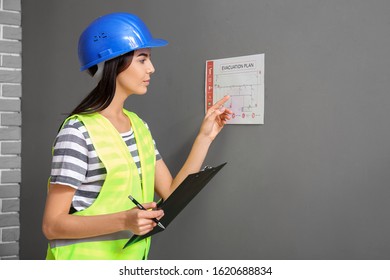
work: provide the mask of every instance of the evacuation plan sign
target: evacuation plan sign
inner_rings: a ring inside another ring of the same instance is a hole
[[[264,124],[264,54],[251,55],[224,59],[210,60],[206,60],[206,75],[205,79],[206,111],[217,101],[226,95],[230,95],[230,99],[224,105],[233,111],[232,118],[226,124]]]

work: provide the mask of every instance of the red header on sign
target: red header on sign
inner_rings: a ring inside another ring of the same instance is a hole
[[[212,61],[208,61],[207,64],[206,85],[206,110],[208,110],[213,104],[213,89],[214,85],[213,82],[214,68],[214,62]]]

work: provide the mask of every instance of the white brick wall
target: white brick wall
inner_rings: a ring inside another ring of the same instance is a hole
[[[21,0],[0,0],[0,259],[19,259],[19,244],[20,226],[19,217],[21,170],[21,128],[22,118],[21,111],[22,75],[21,71],[22,63],[21,58],[22,46],[21,9]]]

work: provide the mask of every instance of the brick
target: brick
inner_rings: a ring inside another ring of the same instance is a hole
[[[1,149],[0,150],[3,155],[16,155],[21,153],[21,142],[1,142],[0,145],[1,145]]]
[[[8,185],[0,185],[0,198],[15,198],[20,197],[20,185],[18,184],[10,184]]]
[[[21,11],[21,0],[3,0],[3,9],[6,10]]]
[[[7,256],[5,257],[0,257],[0,260],[20,260],[18,256]]]
[[[18,199],[3,199],[2,202],[2,212],[6,213],[7,212],[18,212],[20,209],[20,200]]]
[[[22,64],[21,56],[18,56],[4,55],[2,61],[2,66],[8,68],[21,68]]]
[[[19,27],[3,26],[3,39],[20,40],[22,40],[22,29],[23,28]]]
[[[6,41],[0,40],[0,52],[5,53],[9,53],[20,54],[22,49],[22,45],[20,41]],[[1,14],[0,16],[1,18]]]
[[[21,85],[3,85],[2,92],[2,96],[5,97],[21,97],[22,95],[22,89]]]
[[[0,257],[11,256],[20,254],[19,253],[19,244],[15,242],[11,243],[6,243],[0,244]]]
[[[0,14],[1,24],[5,24],[21,26],[21,14],[19,13],[4,11],[0,11]]]
[[[21,83],[21,71],[20,71],[1,70],[0,71],[0,83]]]
[[[19,113],[2,113],[1,116],[1,125],[6,126],[20,126],[21,124],[21,114]],[[1,98],[0,101],[1,103]]]
[[[16,112],[20,112],[21,108],[21,100],[19,99],[0,99],[0,111]]]
[[[16,227],[12,228],[5,228],[1,231],[3,232],[2,237],[2,241],[5,242],[11,242],[18,241],[20,237],[20,228]]]
[[[6,213],[7,214],[2,213],[0,216],[0,227],[21,226],[20,225],[19,219],[19,215],[18,213],[14,213],[10,214]]]
[[[21,128],[19,127],[10,127],[8,128],[0,128],[0,140],[20,140],[21,138]]]
[[[11,171],[6,170],[5,171],[1,171],[1,179],[0,183],[20,183],[21,181],[21,171],[19,170],[9,170]]]
[[[3,157],[5,156],[0,156],[0,169],[10,169],[21,168],[21,157],[17,156],[9,156]]]

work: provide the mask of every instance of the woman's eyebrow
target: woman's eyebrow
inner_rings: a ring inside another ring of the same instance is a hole
[[[146,53],[141,53],[137,55],[137,57],[141,56],[150,57],[150,54]]]

